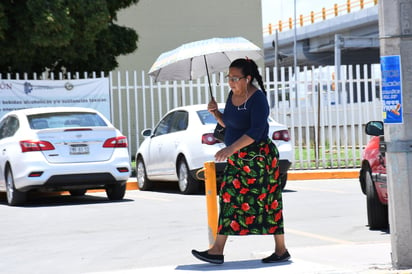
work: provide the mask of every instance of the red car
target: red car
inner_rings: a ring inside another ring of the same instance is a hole
[[[386,166],[384,146],[384,131],[383,122],[379,121],[371,121],[366,124],[365,130],[366,134],[373,136],[369,141],[362,153],[362,161],[359,179],[362,192],[366,195],[367,205],[368,225],[371,230],[387,229],[389,227],[388,216],[388,204],[387,183]]]

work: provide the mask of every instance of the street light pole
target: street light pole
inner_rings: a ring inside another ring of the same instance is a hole
[[[412,65],[412,41],[411,36],[412,16],[412,0],[379,0],[379,29],[381,60],[382,68],[386,68],[382,76],[382,93],[383,102],[389,106],[393,103],[392,95],[386,95],[386,92],[394,94],[402,99],[399,110],[401,122],[391,122],[390,111],[384,109],[386,154],[389,210],[389,218],[392,253],[392,264],[396,269],[412,268],[412,171],[411,167],[412,163],[412,77],[411,69]],[[400,60],[400,63],[387,64],[383,61],[392,59]],[[391,79],[401,79],[395,81]]]
[[[294,74],[295,92],[295,104],[297,108],[298,106],[298,88],[299,86],[297,82],[297,76],[298,72],[297,65],[297,40],[296,19],[296,0],[294,0],[294,45],[293,49],[294,61]]]

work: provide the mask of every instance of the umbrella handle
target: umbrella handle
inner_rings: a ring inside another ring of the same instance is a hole
[[[208,68],[206,57],[207,56],[203,55],[205,63],[207,75],[208,82],[210,95],[212,100],[214,100],[214,96],[213,95],[211,86],[209,73]]]

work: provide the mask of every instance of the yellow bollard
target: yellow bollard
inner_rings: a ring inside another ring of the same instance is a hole
[[[208,232],[209,242],[210,248],[214,244],[217,234],[218,209],[217,208],[217,195],[216,172],[215,165],[214,161],[204,162],[205,189],[206,201],[207,205],[208,225]]]

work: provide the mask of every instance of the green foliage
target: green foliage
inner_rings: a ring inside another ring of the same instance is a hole
[[[138,34],[132,29],[114,24],[118,10],[129,7],[130,5],[138,3],[138,0],[15,0],[2,0],[0,4],[0,73],[30,73],[35,72],[40,73],[48,69],[54,72],[68,71],[72,72],[97,71],[109,72],[118,66],[116,56],[131,53],[137,49]]]
[[[313,145],[308,149],[305,147],[298,149],[297,146],[294,150],[295,156],[293,167],[295,169],[310,169],[327,168],[352,167],[360,168],[361,161],[361,157],[362,149],[358,148],[354,149],[347,147],[343,147],[332,146],[328,144],[322,147],[321,146],[317,152]]]
[[[8,28],[7,20],[4,8],[4,7],[0,2],[0,41],[5,39],[5,29]]]

